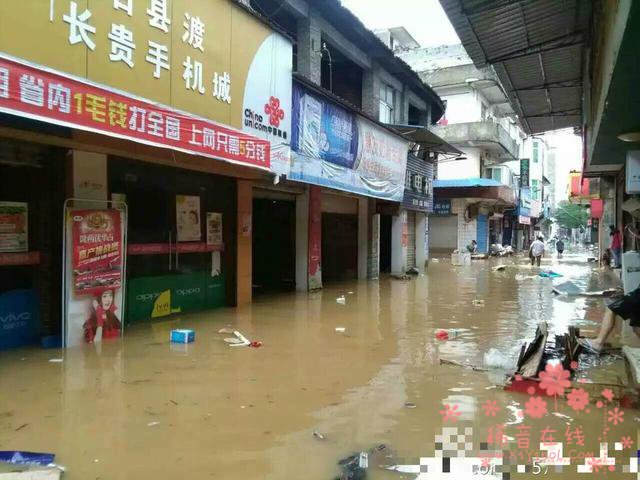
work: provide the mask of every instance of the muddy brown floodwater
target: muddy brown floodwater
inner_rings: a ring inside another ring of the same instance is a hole
[[[517,461],[530,469],[519,475],[514,464],[511,478],[534,478],[531,461],[517,444],[529,434],[531,451],[537,451],[543,430],[564,445],[564,457],[592,453],[598,458],[600,441],[609,442],[609,456],[617,455],[615,470],[607,478],[634,478],[621,470],[637,449],[637,411],[625,407],[623,417],[607,421],[616,405],[600,395],[603,388],[588,382],[625,383],[627,378],[623,361],[617,356],[581,361],[576,374],[591,399],[584,410],[574,411],[564,398],[546,398],[548,413],[539,419],[520,413],[531,398],[529,394],[503,391],[504,369],[482,372],[438,363],[444,359],[482,366],[490,349],[494,361],[513,363],[522,342],[532,338],[538,321],[548,320],[551,332],[564,333],[569,325],[577,325],[586,333],[597,331],[604,306],[602,298],[556,298],[551,292],[552,279],[539,278],[522,257],[474,262],[471,267],[453,267],[445,257],[429,265],[428,274],[406,281],[388,279],[330,285],[318,293],[259,297],[250,308],[224,309],[126,329],[124,340],[60,351],[25,349],[0,353],[0,450],[55,451],[59,463],[67,466],[67,480],[205,478],[240,479],[330,479],[339,475],[338,460],[353,453],[384,443],[394,455],[383,463],[409,465],[419,463],[419,457],[434,457],[435,437],[451,426],[467,437],[457,439],[477,453],[492,432],[509,445],[494,449],[525,455]],[[549,267],[588,289],[611,286],[611,278],[586,262],[586,255],[574,254],[559,261],[546,258],[542,268]],[[265,345],[261,348],[230,348],[217,331],[228,324]],[[168,331],[176,326],[196,329],[196,343],[176,346],[168,344]],[[381,470],[378,459],[372,458],[367,479],[416,478],[410,474]],[[544,477],[577,478],[576,465],[585,461],[576,458],[560,473],[550,466]],[[434,339],[439,328],[460,328],[459,337],[443,342]],[[614,444],[627,437],[632,449],[614,452]],[[442,417],[445,404],[455,409],[455,423]],[[423,478],[444,478],[433,467]],[[497,408],[496,417],[486,414],[487,401]],[[497,273],[490,268],[502,262],[509,268]],[[503,425],[504,437],[497,435],[496,425]],[[49,363],[55,357],[64,357],[64,363]],[[314,430],[323,433],[324,441],[313,436]],[[344,293],[345,306],[335,302]]]

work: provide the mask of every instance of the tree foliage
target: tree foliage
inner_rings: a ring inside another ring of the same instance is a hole
[[[587,210],[584,206],[573,204],[567,201],[561,201],[555,211],[555,217],[558,224],[563,227],[569,229],[584,227],[586,227],[589,216]]]

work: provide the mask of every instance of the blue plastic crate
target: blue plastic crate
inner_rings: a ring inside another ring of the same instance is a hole
[[[170,338],[171,343],[190,343],[194,342],[195,338],[195,331],[190,329],[175,329],[171,331]]]

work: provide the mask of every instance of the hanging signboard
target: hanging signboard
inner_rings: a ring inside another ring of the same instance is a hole
[[[21,202],[0,202],[0,252],[28,252],[28,204]]]
[[[433,208],[433,212],[435,216],[449,216],[452,214],[451,201],[450,199],[439,199],[434,201]]]
[[[520,159],[520,184],[521,188],[528,187],[530,186],[530,161],[527,157],[523,159]]]
[[[65,211],[66,224],[65,233],[65,266],[64,285],[65,299],[63,315],[65,342],[65,346],[99,342],[103,339],[120,337],[122,330],[120,318],[123,309],[124,261],[124,243],[126,227],[126,209],[67,209]]]
[[[200,241],[202,236],[201,231],[200,200],[200,196],[176,195],[177,242],[183,242]]]
[[[292,159],[290,179],[350,192],[399,202],[403,200],[408,148],[408,142],[370,121],[354,114],[328,100],[307,91],[300,85],[294,85],[292,113]]]

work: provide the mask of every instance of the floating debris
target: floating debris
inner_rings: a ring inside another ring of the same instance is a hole
[[[320,440],[325,440],[325,436],[321,433],[318,431],[313,431],[312,436]]]
[[[417,405],[415,403],[411,402],[405,402],[404,405],[405,408],[413,409],[417,408]]]
[[[338,333],[345,333],[346,331],[346,327],[335,327],[335,331]]]
[[[344,295],[339,296],[341,297],[336,298],[336,303],[340,304],[341,305],[346,305],[346,299]]]
[[[63,361],[63,359],[61,358],[52,358],[48,360],[50,361],[48,362],[53,363],[62,363]]]

